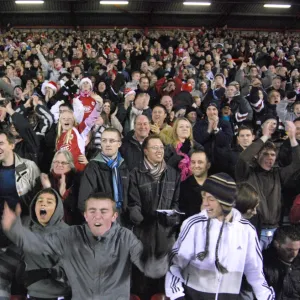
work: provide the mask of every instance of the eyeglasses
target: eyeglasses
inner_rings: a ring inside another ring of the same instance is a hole
[[[120,140],[110,139],[102,139],[101,143],[105,144],[109,143],[110,144],[116,143],[121,141]]]
[[[155,150],[153,151],[158,151],[159,150],[164,151],[164,146],[153,146],[151,147],[147,147],[149,148]]]
[[[67,162],[58,161],[54,161],[53,164],[55,165],[59,165],[59,164],[63,166],[66,166],[70,164]]]

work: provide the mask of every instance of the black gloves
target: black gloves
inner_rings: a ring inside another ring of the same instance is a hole
[[[186,139],[182,145],[180,149],[181,152],[187,154],[188,154],[191,149],[191,143],[189,139]]]

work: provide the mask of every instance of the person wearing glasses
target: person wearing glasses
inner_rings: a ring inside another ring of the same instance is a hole
[[[180,221],[179,215],[174,211],[178,209],[180,182],[180,174],[173,168],[164,162],[164,145],[158,135],[147,136],[142,145],[142,149],[144,153],[144,160],[139,168],[135,168],[131,171],[130,175],[128,195],[128,205],[130,220],[134,225],[133,231],[138,238],[142,241],[145,251],[145,260],[150,257],[157,258],[163,257],[170,250],[175,241],[175,232],[174,228]],[[155,280],[146,277],[138,270],[134,267],[133,272],[133,293],[137,294],[141,299],[150,299],[150,296],[156,293],[164,292],[164,282],[163,278]],[[158,212],[158,210],[168,210],[168,212]]]
[[[108,128],[103,131],[101,139],[101,152],[87,164],[82,176],[79,189],[78,208],[83,214],[85,205],[85,200],[88,199],[91,194],[99,192],[103,192],[111,195],[116,202],[119,216],[118,220],[122,225],[126,225],[127,196],[129,177],[129,171],[126,164],[119,151],[121,144],[121,134],[116,128]]]
[[[58,193],[61,198],[63,202],[64,212],[64,221],[69,225],[77,225],[81,224],[82,220],[81,214],[78,212],[77,205],[78,194],[80,179],[80,173],[76,171],[72,154],[66,150],[60,150],[55,153],[51,166],[49,174],[42,173],[40,177],[42,185],[44,189],[48,188],[52,188]]]

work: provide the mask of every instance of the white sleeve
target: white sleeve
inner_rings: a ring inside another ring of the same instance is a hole
[[[74,115],[77,123],[80,124],[82,122],[84,115],[84,107],[82,103],[78,97],[77,97],[73,99],[73,105]]]
[[[170,266],[168,271],[166,275],[165,284],[165,291],[167,296],[172,300],[185,296],[184,289],[182,285],[185,281],[182,275],[182,272],[189,263],[195,256],[194,249],[194,245],[195,226],[193,226],[193,222],[196,217],[193,217],[186,220],[183,224],[178,238],[174,245],[170,254]]]
[[[264,275],[263,270],[263,262],[262,255],[258,238],[256,233],[254,229],[250,225],[247,227],[249,236],[247,252],[244,273],[249,283],[252,287],[257,300],[275,300],[275,294],[272,287],[269,287]]]
[[[54,120],[55,124],[58,123],[59,117],[59,109],[60,105],[64,103],[64,102],[62,99],[61,101],[57,101],[51,108],[50,111],[54,117]]]

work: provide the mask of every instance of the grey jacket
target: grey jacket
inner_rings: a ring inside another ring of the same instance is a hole
[[[57,232],[69,227],[63,220],[64,213],[63,204],[61,198],[57,192],[53,188],[52,190],[56,195],[56,199],[57,203],[55,211],[50,220],[47,226],[43,226],[38,222],[35,211],[35,205],[38,198],[39,192],[35,197],[30,206],[30,219],[23,221],[25,226],[29,228],[33,232],[37,233],[44,236],[45,235]],[[62,281],[55,280],[50,278],[48,279],[40,280],[34,283],[27,287],[29,295],[34,297],[49,298],[55,298],[61,296],[68,295],[69,289],[66,284]],[[45,254],[35,255],[31,253],[25,252],[24,255],[24,259],[26,266],[26,271],[33,270],[37,270],[43,268],[51,269],[55,267],[59,269],[59,257],[55,255],[50,256]]]
[[[118,223],[113,223],[112,228],[102,236],[97,238],[93,236],[87,224],[79,226],[73,226],[63,230],[43,236],[33,233],[21,225],[20,218],[14,224],[9,232],[6,232],[7,236],[15,243],[26,251],[36,254],[56,255],[60,257],[61,262],[69,281],[72,290],[73,300],[128,300],[130,296],[130,283],[131,263],[133,263],[148,276],[147,269],[147,264],[144,264],[141,259],[143,248],[142,244],[130,230],[122,227]],[[157,264],[160,268],[157,272],[155,277],[159,278],[165,274],[167,270],[166,265],[161,270],[163,263]]]

